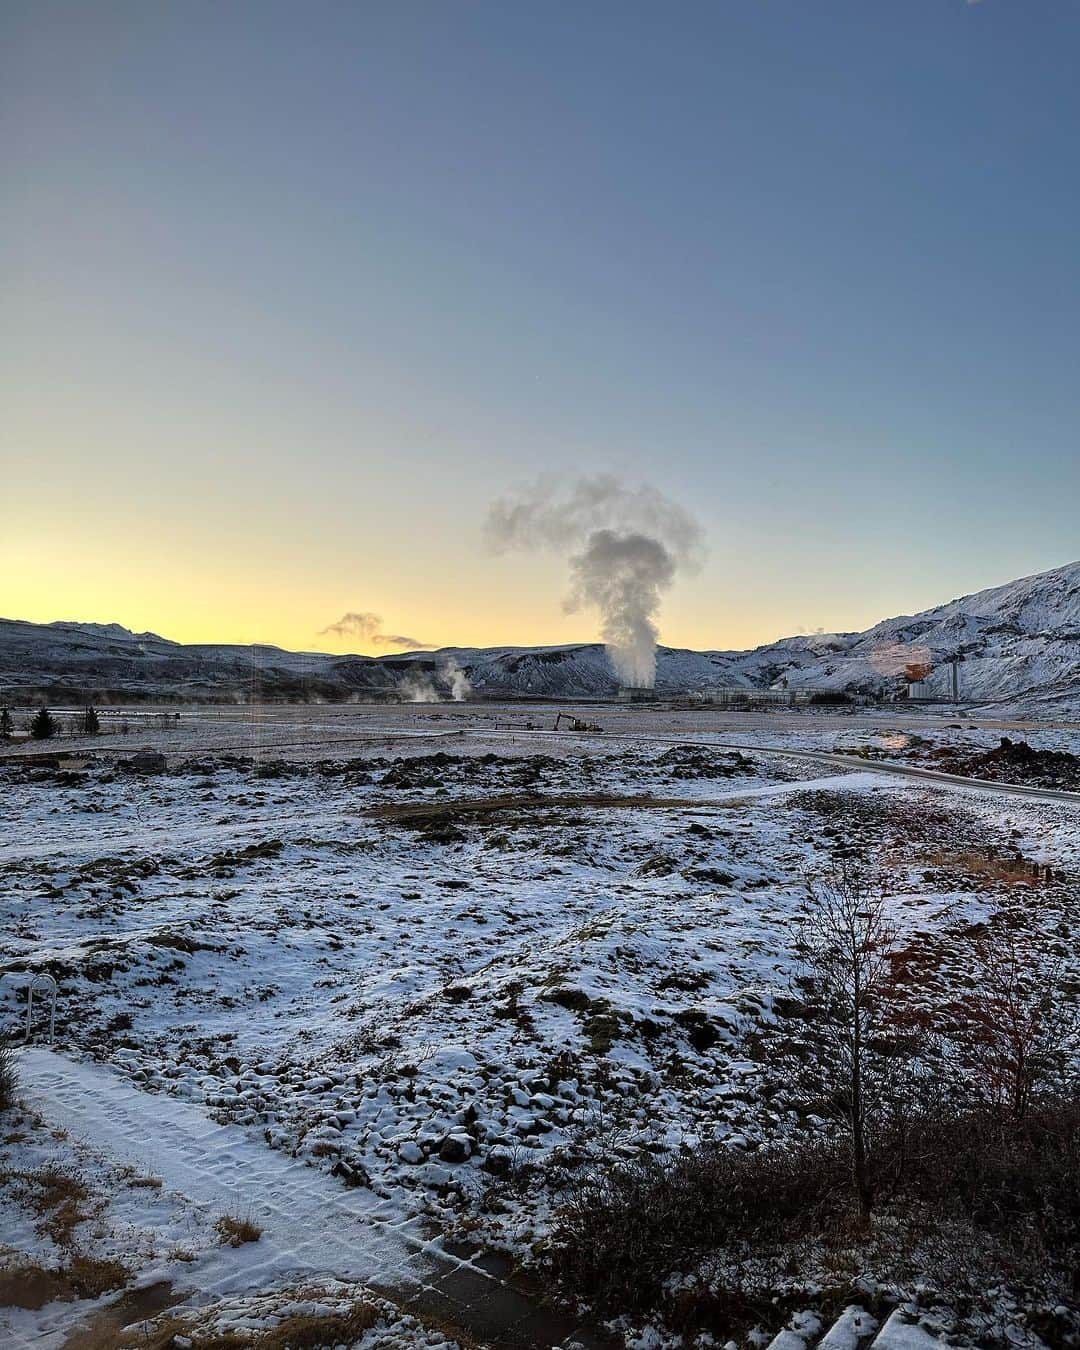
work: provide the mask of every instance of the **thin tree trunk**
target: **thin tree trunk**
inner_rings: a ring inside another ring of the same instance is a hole
[[[872,1200],[866,1162],[865,1131],[865,1118],[862,1088],[862,1038],[861,1015],[862,991],[856,958],[854,962],[854,991],[852,1029],[851,1100],[851,1121],[853,1156],[853,1178],[858,1204],[860,1226],[864,1231],[870,1227]]]
[[[872,1198],[867,1169],[860,1058],[861,1050],[860,1038],[857,1031],[853,1043],[853,1054],[851,1088],[851,1121],[853,1168],[853,1181],[858,1203],[860,1227],[864,1230],[870,1227],[872,1207]]]

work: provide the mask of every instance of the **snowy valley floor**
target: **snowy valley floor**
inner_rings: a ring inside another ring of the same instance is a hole
[[[976,935],[1019,924],[1079,969],[1080,808],[923,785],[783,758],[724,750],[722,737],[778,747],[901,751],[889,726],[840,723],[714,733],[708,749],[628,744],[587,737],[530,739],[526,712],[481,713],[492,733],[432,742],[408,734],[457,726],[421,709],[387,741],[382,710],[366,714],[371,737],[335,745],[336,720],[292,751],[297,726],[261,735],[257,746],[161,729],[169,771],[148,777],[125,771],[111,752],[71,765],[1,762],[0,1018],[21,1028],[27,974],[45,972],[59,982],[56,1054],[34,1047],[20,1053],[23,1107],[0,1117],[0,1282],[0,1334],[26,1345],[57,1346],[122,1291],[140,1316],[139,1289],[190,1305],[237,1334],[285,1318],[338,1317],[341,1343],[443,1345],[449,1340],[550,1345],[577,1334],[575,1316],[533,1313],[545,1293],[528,1280],[568,1178],[594,1163],[647,1154],[662,1159],[706,1139],[744,1148],[821,1128],[801,1086],[819,1034],[800,1002],[795,941],[811,878],[852,853],[886,870],[904,946],[903,995],[916,1015],[963,987]],[[1000,731],[919,726],[922,736],[985,750]],[[1077,732],[1045,729],[1031,743],[1076,752]],[[257,1240],[231,1245],[226,1218],[262,1230]],[[150,729],[118,740],[155,741]]]

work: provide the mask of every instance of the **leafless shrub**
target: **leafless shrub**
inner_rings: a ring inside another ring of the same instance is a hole
[[[823,1066],[829,1079],[835,1109],[846,1125],[851,1145],[851,1174],[860,1220],[865,1227],[870,1221],[875,1196],[868,1147],[878,1120],[897,1098],[892,1080],[895,1066],[879,1051],[887,1032],[891,963],[898,947],[896,932],[888,917],[887,892],[880,876],[845,861],[822,880],[808,883],[809,909],[800,934],[799,951],[813,973],[815,989],[825,1014],[822,1024],[826,1054]]]
[[[1045,951],[1030,934],[1009,927],[980,937],[973,946],[972,989],[955,1002],[942,1034],[971,1093],[989,1106],[1019,1122],[1039,1098],[1061,1090],[1075,1077],[1077,1056],[1080,1052],[1080,1012],[1068,993],[1063,962]]]
[[[721,1248],[750,1256],[821,1225],[827,1212],[835,1214],[847,1191],[847,1159],[844,1151],[820,1142],[798,1150],[776,1146],[749,1154],[717,1146],[682,1156],[665,1166],[647,1158],[600,1168],[579,1180],[557,1215],[551,1250],[552,1273],[564,1287],[586,1297],[600,1309],[625,1312],[652,1308],[669,1273],[687,1269],[698,1255]]]
[[[4,1038],[0,1037],[0,1111],[9,1110],[15,1103],[18,1087],[18,1074],[14,1054],[9,1044]]]
[[[899,1216],[913,1257],[908,1263],[913,1277],[929,1281],[974,1317],[974,1326],[994,1313],[984,1291],[999,1288],[1034,1306],[1065,1303],[1080,1310],[1080,1103],[1074,1098],[1044,1098],[1017,1120],[988,1107],[964,1110],[937,1109],[921,1118],[907,1136],[905,1165],[889,1211]],[[1080,1331],[1080,1320],[1072,1326],[1073,1336]]]
[[[875,1140],[873,1179],[881,1221],[871,1230],[852,1226],[850,1210],[850,1148],[846,1138],[795,1140],[748,1153],[711,1146],[662,1165],[652,1161],[607,1165],[584,1179],[556,1215],[549,1258],[551,1273],[565,1292],[588,1301],[603,1313],[655,1312],[674,1325],[688,1312],[669,1291],[698,1285],[694,1303],[712,1328],[731,1334],[758,1314],[775,1318],[776,1291],[795,1286],[849,1288],[868,1269],[884,1285],[911,1292],[918,1284],[970,1314],[990,1315],[985,1291],[995,1287],[1032,1309],[1063,1304],[1075,1307],[1080,1290],[1080,1101],[1060,1100],[1033,1106],[1023,1121],[1013,1121],[987,1109],[967,1110],[939,1103],[883,1127]]]

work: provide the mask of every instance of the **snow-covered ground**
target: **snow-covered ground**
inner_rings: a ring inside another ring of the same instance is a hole
[[[116,1194],[117,1158],[164,1184],[129,1194],[92,1246],[96,1257],[114,1249],[136,1286],[166,1279],[199,1300],[282,1291],[301,1278],[397,1286],[419,1243],[453,1232],[526,1259],[546,1232],[561,1177],[584,1160],[649,1153],[660,1158],[702,1138],[741,1145],[813,1128],[793,1084],[807,1029],[791,1009],[805,882],[851,848],[891,870],[893,918],[922,957],[906,995],[916,1004],[934,1001],[962,969],[973,926],[1031,908],[1048,942],[1063,923],[1075,924],[1080,814],[1075,806],[947,790],[777,757],[649,743],[650,736],[696,735],[805,749],[881,745],[911,727],[827,718],[707,724],[687,713],[606,716],[604,733],[551,738],[546,710],[416,709],[410,713],[275,711],[244,746],[242,718],[207,717],[130,733],[129,744],[158,743],[170,753],[169,772],[147,777],[120,770],[109,752],[79,768],[8,764],[2,772],[0,969],[49,972],[59,981],[57,1063],[35,1049],[22,1062],[27,1104],[69,1137],[47,1147],[79,1164],[78,1149],[105,1148],[101,1188]],[[4,1194],[3,1264],[63,1265],[22,1210],[17,1187]],[[267,1231],[248,1251],[221,1247],[212,1224],[227,1209],[254,1216]],[[69,1327],[80,1303],[4,1315],[23,1337]],[[988,855],[1051,865],[1051,876],[991,875],[972,861]],[[1000,727],[973,732],[923,719],[922,735],[997,743]],[[22,1014],[21,981],[0,981],[0,1014],[13,1026]],[[1076,749],[1075,731],[1044,731],[1046,747]],[[40,1148],[39,1131],[19,1126],[12,1150]],[[92,744],[107,753],[124,738],[106,736]]]
[[[446,752],[517,754],[538,753],[560,758],[601,753],[610,742],[628,739],[654,745],[661,737],[830,750],[887,738],[921,735],[936,743],[969,738],[989,746],[1003,735],[1026,738],[1036,745],[1080,753],[1080,721],[1032,721],[1017,717],[975,716],[958,711],[931,712],[910,704],[878,709],[783,709],[741,712],[705,707],[643,706],[571,702],[554,704],[501,702],[414,704],[280,704],[220,707],[193,705],[150,707],[112,707],[101,710],[103,734],[95,738],[61,735],[47,742],[0,742],[0,761],[32,754],[89,754],[115,759],[149,745],[177,761],[203,754],[313,762],[329,758],[395,756]],[[565,719],[557,736],[552,729],[560,712],[598,729],[578,734],[568,731]],[[56,711],[62,727],[83,710]]]

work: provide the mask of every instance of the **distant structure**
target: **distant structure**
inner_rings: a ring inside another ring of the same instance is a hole
[[[948,671],[948,682],[946,688],[941,688],[941,681],[935,681],[933,687],[928,677],[930,672],[928,667],[921,679],[908,679],[907,690],[908,701],[960,704],[961,700],[959,667],[964,658],[958,656],[945,663]],[[909,666],[909,674],[915,669]]]
[[[850,701],[843,695],[828,691],[786,687],[757,688],[742,686],[716,687],[691,692],[683,697],[694,703],[720,707],[747,708],[804,706],[816,702],[845,702]]]
[[[650,703],[655,701],[657,697],[655,687],[633,686],[621,686],[618,691],[617,698],[619,702],[638,703]]]

